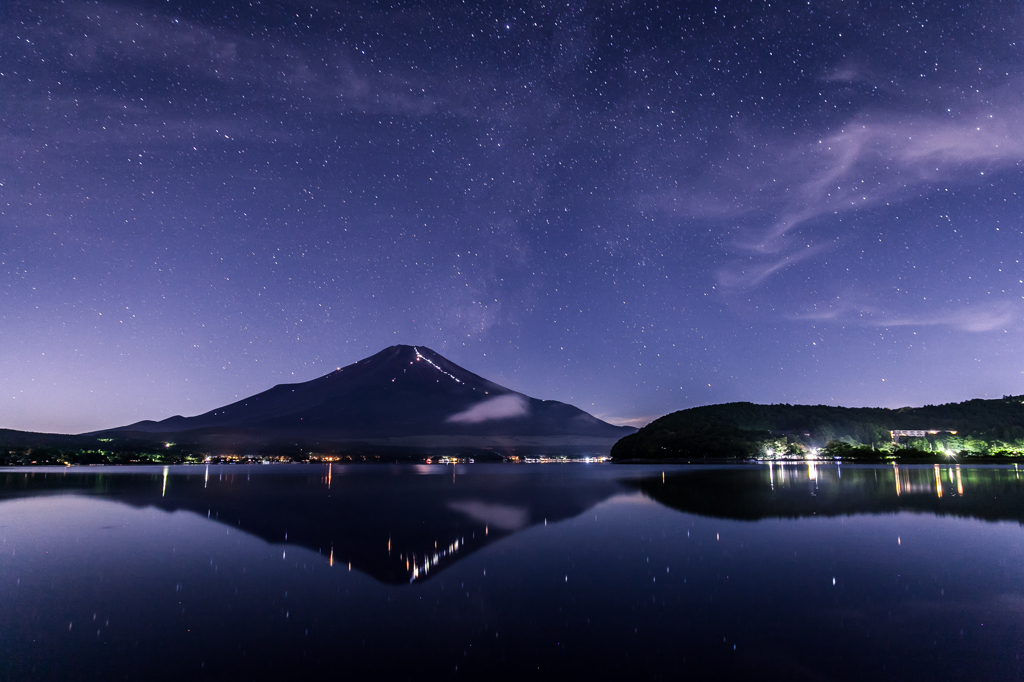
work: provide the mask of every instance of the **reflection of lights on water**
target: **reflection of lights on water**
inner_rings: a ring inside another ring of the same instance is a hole
[[[608,456],[586,456],[580,457],[558,456],[549,456],[529,457],[509,456],[506,461],[513,462],[531,463],[529,464],[541,463],[545,464],[552,463],[605,463],[612,459]]]
[[[896,492],[897,496],[901,496],[901,488],[899,472],[898,465],[893,462]]]
[[[936,487],[936,493],[938,498],[941,498],[943,494],[942,488],[941,473],[940,465],[936,464],[934,466],[934,475]]]
[[[412,556],[412,563],[407,559],[405,560],[406,570],[411,570],[410,584],[421,576],[427,575],[431,569],[439,565],[444,558],[458,553],[460,549],[466,545],[464,537],[451,542],[447,547],[435,552],[432,554],[424,557],[422,565],[418,564],[415,553]],[[438,549],[438,544],[435,540],[435,549]]]
[[[958,495],[963,495],[963,488],[961,476],[960,466],[958,463],[956,466],[956,479],[957,489]]]
[[[208,488],[209,472],[209,464],[207,464],[205,469],[204,484],[204,489]]]
[[[162,492],[162,496],[165,496],[168,476],[169,471],[169,467],[165,466],[163,469],[163,479]]]
[[[773,463],[769,461],[769,467],[770,481],[771,489],[774,490],[774,474]]]
[[[807,462],[808,472],[808,476],[810,480],[817,482],[817,468],[815,462]]]
[[[333,550],[333,546],[332,546],[330,551],[329,562],[329,566],[333,567],[334,563],[333,558],[334,553]]]

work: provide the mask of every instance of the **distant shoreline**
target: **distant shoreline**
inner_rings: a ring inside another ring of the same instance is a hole
[[[1024,464],[1024,457],[995,455],[963,456],[955,458],[941,455],[936,457],[877,458],[855,457],[819,458],[779,458],[775,459],[718,457],[698,458],[674,458],[652,459],[648,458],[626,459],[612,458],[611,463],[618,464],[684,465],[761,464],[796,465],[805,464],[823,465],[836,464],[930,465],[935,464],[943,465],[992,464]]]
[[[919,457],[876,459],[859,457],[831,458],[778,458],[774,459],[711,457],[704,458],[616,459],[607,456],[587,457],[505,457],[501,458],[457,457],[416,457],[394,458],[370,456],[362,457],[300,460],[270,459],[223,460],[168,462],[135,461],[125,462],[63,463],[37,462],[0,463],[0,470],[39,469],[65,470],[75,469],[143,467],[148,468],[170,467],[249,466],[316,466],[331,465],[358,466],[363,465],[396,466],[508,465],[512,466],[546,464],[582,464],[662,466],[735,466],[766,465],[791,466],[866,465],[905,466],[963,466],[1024,464],[1024,457],[983,455],[968,457],[945,457],[923,458]]]

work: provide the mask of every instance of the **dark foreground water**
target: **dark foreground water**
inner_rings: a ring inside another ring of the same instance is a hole
[[[597,465],[318,466],[24,469],[0,470],[0,677],[10,680],[295,679],[568,679],[1021,680],[1024,663],[1024,487],[1016,468],[801,466],[663,467]]]

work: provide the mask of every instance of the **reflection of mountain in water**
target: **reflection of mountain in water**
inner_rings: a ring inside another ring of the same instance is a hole
[[[809,464],[771,465],[754,468],[700,469],[626,482],[660,503],[687,513],[742,520],[890,513],[906,511],[970,517],[993,521],[1015,520],[1024,524],[1024,481],[1016,468],[967,468],[955,464],[913,467],[847,467]]]
[[[351,467],[322,465],[288,467],[287,473],[269,474],[265,468],[235,466],[154,468],[144,473],[66,473],[62,470],[9,473],[0,477],[0,498],[71,492],[94,494],[138,507],[153,506],[167,511],[188,510],[272,542],[299,545],[321,553],[331,565],[355,568],[385,583],[402,584],[426,578],[481,547],[532,525],[573,517],[621,490],[617,481],[558,476],[555,466],[542,473],[523,467],[522,474],[503,471],[501,475],[486,475],[485,470],[468,467]]]

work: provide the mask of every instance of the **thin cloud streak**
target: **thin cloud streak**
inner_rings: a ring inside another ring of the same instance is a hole
[[[938,313],[932,316],[908,317],[876,320],[873,325],[883,327],[918,326],[948,326],[963,331],[979,333],[1005,329],[1021,319],[1020,312],[1008,304],[983,310],[977,310],[966,308],[955,311],[943,313]]]
[[[797,263],[824,251],[827,247],[823,245],[815,245],[796,251],[770,263],[764,263],[744,268],[735,267],[731,269],[727,268],[720,271],[718,281],[724,287],[730,289],[741,289],[757,286],[772,275]]]
[[[890,316],[877,307],[844,303],[828,309],[810,311],[789,315],[790,320],[809,322],[834,321],[846,324],[856,323],[862,326],[890,328],[895,327],[914,327],[945,326],[961,331],[980,333],[1007,329],[1022,321],[1020,307],[1011,302],[1003,302],[987,306],[964,307],[953,310],[944,310],[908,316]]]

